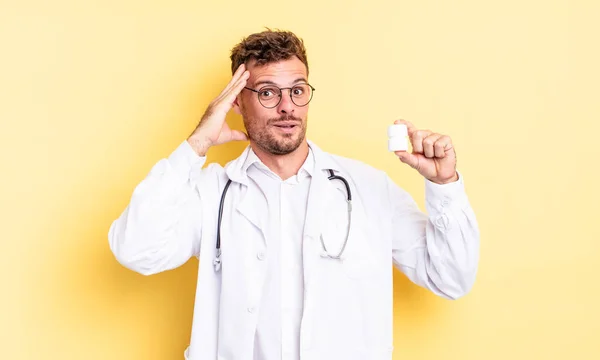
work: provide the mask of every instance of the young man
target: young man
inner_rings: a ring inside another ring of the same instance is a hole
[[[193,133],[167,158],[159,161],[134,191],[129,205],[112,225],[109,234],[110,246],[117,260],[131,270],[147,275],[176,268],[195,255],[200,260],[191,343],[184,356],[188,359],[267,360],[298,359],[319,360],[392,359],[393,264],[412,281],[447,299],[455,299],[467,293],[474,284],[479,255],[479,229],[456,167],[455,151],[449,136],[416,129],[410,122],[398,121],[408,126],[413,152],[400,151],[395,154],[424,177],[428,215],[420,211],[411,197],[382,172],[355,160],[326,153],[305,138],[309,105],[314,89],[308,82],[308,63],[303,42],[290,32],[267,31],[247,37],[231,51],[233,79],[210,105]],[[208,148],[235,140],[250,140],[245,152],[224,167],[215,163],[204,167]],[[247,134],[229,128],[224,118],[232,108],[243,117]]]

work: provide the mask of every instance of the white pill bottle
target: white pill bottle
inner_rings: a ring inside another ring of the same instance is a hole
[[[407,126],[403,124],[393,124],[388,127],[388,151],[408,151],[408,135]]]

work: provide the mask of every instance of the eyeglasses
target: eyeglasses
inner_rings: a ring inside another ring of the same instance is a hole
[[[309,84],[299,84],[292,87],[282,88],[272,85],[265,86],[257,90],[247,87],[244,88],[257,93],[259,101],[264,108],[273,108],[278,106],[282,99],[282,91],[287,89],[289,92],[291,100],[296,106],[302,107],[307,105],[311,100],[315,89]]]

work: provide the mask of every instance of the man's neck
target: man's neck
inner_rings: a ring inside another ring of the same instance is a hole
[[[308,142],[304,141],[295,151],[285,155],[273,155],[259,148],[258,146],[251,144],[252,149],[260,160],[272,171],[276,174],[283,180],[285,180],[297,174],[299,170],[305,162],[309,152]]]

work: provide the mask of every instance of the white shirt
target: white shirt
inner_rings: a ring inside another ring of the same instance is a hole
[[[269,214],[262,213],[260,224],[268,224],[264,230],[267,240],[267,249],[263,256],[268,265],[267,277],[263,291],[255,339],[254,360],[299,360],[300,348],[299,350],[300,326],[302,317],[304,293],[302,259],[302,241],[305,222],[308,196],[312,176],[314,172],[314,158],[310,148],[308,157],[296,175],[283,180],[260,161],[254,152],[250,151],[244,166],[254,186],[258,187],[267,200]]]

